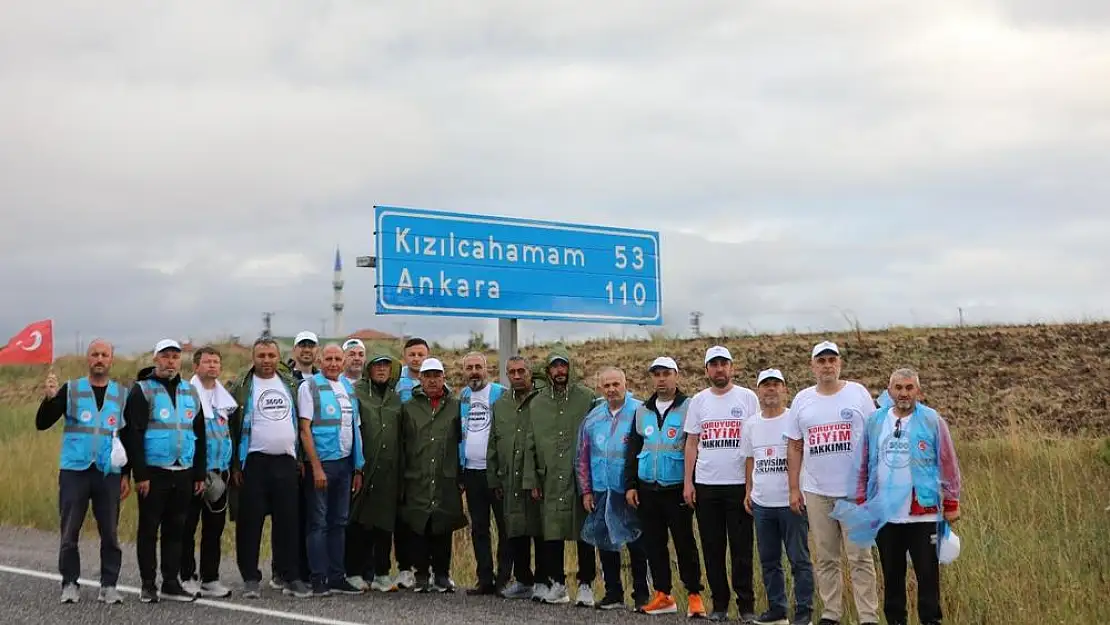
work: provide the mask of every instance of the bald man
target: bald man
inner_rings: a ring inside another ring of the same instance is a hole
[[[79,535],[90,501],[100,537],[100,588],[98,600],[109,604],[122,602],[122,596],[116,588],[122,557],[117,531],[120,503],[130,492],[129,481],[121,478],[121,470],[127,459],[118,443],[118,433],[123,424],[122,410],[126,388],[109,377],[113,356],[113,346],[105,340],[94,340],[87,349],[88,375],[59,385],[52,369],[45,381],[44,396],[36,415],[36,427],[40,432],[48,429],[64,417],[60,462],[58,499],[61,524],[61,541],[59,557],[59,571],[62,576],[61,603],[77,603],[80,599],[78,580],[80,574]]]

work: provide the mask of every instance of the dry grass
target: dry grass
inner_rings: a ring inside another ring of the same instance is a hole
[[[964,477],[964,519],[957,527],[965,546],[959,561],[943,570],[945,621],[962,625],[1103,622],[1110,620],[1110,542],[1110,444],[1093,436],[1110,432],[1106,372],[1100,358],[1110,344],[1110,324],[938,330],[896,330],[875,333],[828,335],[846,350],[845,374],[877,390],[886,372],[906,362],[922,370],[929,401],[953,421]],[[58,426],[43,434],[34,430],[35,397],[43,369],[0,368],[0,476],[0,523],[56,530]],[[697,371],[703,349],[717,341],[729,346],[745,379],[764,366],[779,366],[802,387],[809,347],[821,337],[788,335],[721,340],[675,341],[659,339],[637,342],[595,341],[570,347],[586,374],[610,362],[627,368],[634,391],[649,392],[643,366],[659,353],[673,355],[688,371],[688,391],[702,387]],[[474,582],[474,565],[467,531],[455,534],[454,576],[461,585]],[[121,536],[131,540],[135,534],[135,503],[131,498],[121,514]],[[61,377],[81,375],[81,359],[63,359],[57,366]],[[120,359],[115,372],[125,379],[135,376],[136,363]],[[230,356],[226,363],[230,374],[246,363],[242,356]],[[568,550],[568,570],[574,571],[573,549]],[[533,356],[547,352],[543,347],[524,350]],[[229,549],[233,531],[224,532]],[[85,529],[94,538],[92,522]]]

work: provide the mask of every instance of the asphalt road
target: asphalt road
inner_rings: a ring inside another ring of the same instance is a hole
[[[133,543],[125,543],[123,549],[123,566],[118,587],[124,595],[124,604],[109,606],[96,602],[99,572],[98,540],[94,536],[81,540],[81,601],[77,604],[60,605],[60,576],[57,572],[58,535],[30,529],[0,527],[0,622],[4,625],[52,625],[56,624],[121,625],[153,623],[157,625],[311,623],[330,625],[405,623],[411,625],[481,623],[485,625],[516,624],[521,622],[580,623],[636,623],[685,621],[684,614],[653,617],[622,611],[604,611],[566,605],[556,606],[538,605],[528,601],[513,601],[492,597],[468,597],[463,593],[423,596],[408,592],[298,599],[284,597],[267,586],[269,562],[260,565],[264,578],[262,599],[241,599],[242,582],[231,558],[225,555],[221,568],[221,580],[233,590],[231,598],[215,600],[202,599],[188,604],[164,601],[153,605],[138,602],[139,583]]]

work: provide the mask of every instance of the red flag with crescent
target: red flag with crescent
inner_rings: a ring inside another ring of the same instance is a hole
[[[53,360],[53,349],[52,320],[47,319],[34,322],[27,326],[8,341],[6,345],[0,348],[0,365],[23,365],[50,364]]]

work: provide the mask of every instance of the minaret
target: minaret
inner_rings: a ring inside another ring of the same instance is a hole
[[[337,247],[335,256],[333,284],[334,298],[332,307],[334,312],[334,319],[333,336],[337,338],[342,337],[342,322],[344,305],[342,295],[343,287],[344,283],[342,277],[342,266],[339,248]]]

